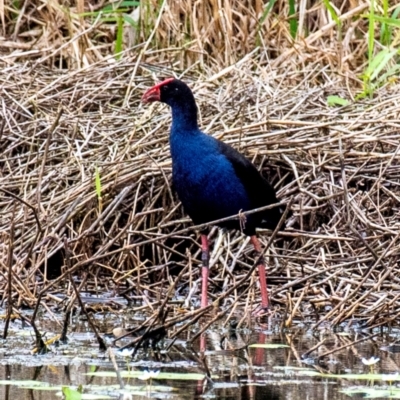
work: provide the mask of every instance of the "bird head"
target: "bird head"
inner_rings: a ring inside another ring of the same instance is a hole
[[[172,107],[181,103],[194,102],[194,98],[192,93],[189,87],[183,82],[177,79],[173,78],[168,78],[149,89],[143,94],[141,101],[144,103],[156,102],[157,101],[165,103]]]

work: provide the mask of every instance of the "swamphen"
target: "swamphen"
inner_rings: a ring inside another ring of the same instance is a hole
[[[199,129],[197,121],[197,108],[192,91],[185,83],[177,79],[169,78],[146,91],[141,100],[145,103],[158,101],[169,105],[172,110],[172,124],[170,134],[170,148],[172,159],[173,185],[186,212],[196,225],[209,222],[267,205],[278,203],[274,189],[260,174],[254,165],[246,158],[232,147],[204,133]],[[217,225],[230,229],[240,229],[249,237],[258,255],[262,251],[256,233],[256,227],[275,229],[283,212],[279,207],[246,216],[246,221],[231,220]],[[209,246],[206,232],[201,232],[202,254],[202,284],[201,307],[207,307],[207,290],[209,270]],[[264,309],[268,308],[268,296],[266,278],[265,264],[262,260],[258,267],[262,300],[261,305]]]

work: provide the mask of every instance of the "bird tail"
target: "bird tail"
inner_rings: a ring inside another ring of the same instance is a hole
[[[261,227],[267,229],[274,230],[277,226],[284,212],[284,208],[282,207],[278,207],[270,209],[269,209],[265,211],[262,215],[261,223]],[[284,220],[283,223],[280,228],[280,230],[284,230],[286,226],[286,224]]]

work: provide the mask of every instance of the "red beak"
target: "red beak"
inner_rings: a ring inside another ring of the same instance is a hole
[[[167,78],[146,91],[143,95],[141,101],[144,103],[148,103],[157,101],[161,101],[161,96],[160,87],[165,85],[175,80],[173,79],[175,78]]]
[[[141,101],[144,103],[148,103],[158,101],[160,101],[160,90],[158,86],[158,85],[155,86],[147,90],[143,95]]]

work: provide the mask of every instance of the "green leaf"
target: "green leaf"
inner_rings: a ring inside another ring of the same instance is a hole
[[[349,104],[350,102],[346,99],[344,99],[336,95],[331,95],[327,97],[327,102],[328,106],[345,106]]]

